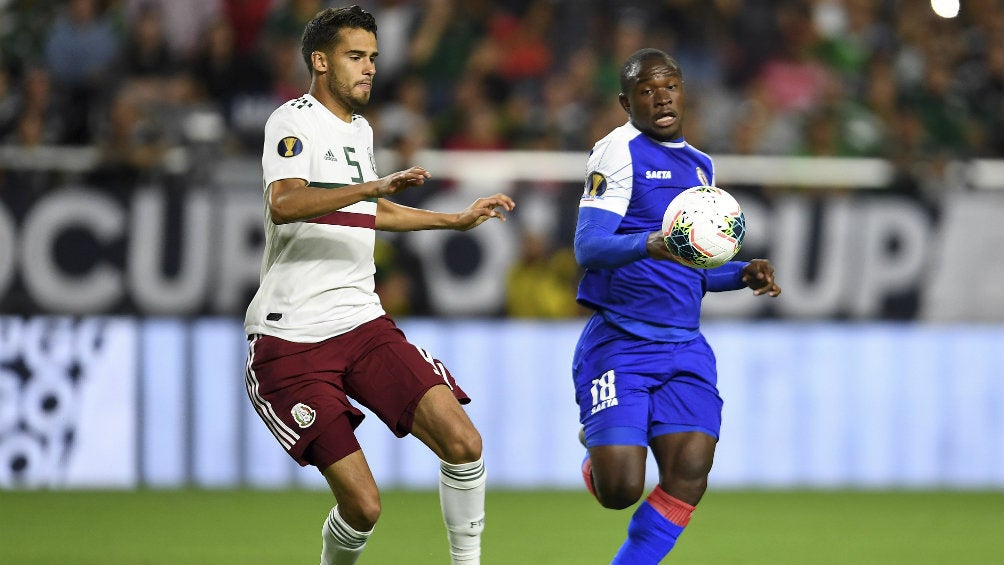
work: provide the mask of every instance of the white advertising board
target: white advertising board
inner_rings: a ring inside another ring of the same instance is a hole
[[[139,480],[136,462],[138,421],[136,377],[138,348],[136,338],[137,321],[121,318],[94,318],[79,320],[63,317],[44,317],[30,318],[0,317],[0,488],[24,487],[47,488],[62,487],[97,488],[134,486]]]
[[[712,488],[923,488],[1004,489],[1004,325],[926,325],[905,323],[710,322],[704,330],[718,357],[720,390],[725,402],[722,434],[711,479]],[[186,487],[325,488],[317,470],[299,467],[281,449],[249,405],[244,386],[245,337],[239,320],[228,318],[89,319],[0,317],[0,488]],[[580,488],[579,466],[584,452],[576,438],[579,427],[570,376],[571,357],[583,320],[549,323],[473,320],[400,319],[400,324],[411,340],[443,360],[474,400],[467,408],[483,437],[492,488]],[[436,488],[438,464],[433,455],[414,438],[397,439],[371,414],[357,431],[378,482],[385,488]]]

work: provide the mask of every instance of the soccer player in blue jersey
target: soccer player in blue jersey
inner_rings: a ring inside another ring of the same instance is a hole
[[[588,176],[580,205],[574,245],[578,262],[586,269],[576,298],[595,312],[583,330],[574,354],[573,376],[583,429],[580,437],[589,451],[581,469],[588,489],[605,508],[624,509],[639,501],[644,491],[646,458],[650,447],[659,468],[659,483],[629,519],[627,538],[611,563],[618,565],[658,564],[673,547],[706,489],[720,427],[722,400],[718,394],[715,356],[699,328],[701,301],[705,293],[750,288],[755,295],[777,296],[781,290],[774,280],[774,268],[768,260],[734,261],[712,270],[698,270],[678,263],[662,241],[661,224],[664,211],[672,198],[689,187],[715,183],[712,158],[689,145],[683,138],[684,86],[681,69],[675,60],[660,50],[644,49],[632,54],[621,68],[619,100],[630,120],[596,143],[588,159]]]

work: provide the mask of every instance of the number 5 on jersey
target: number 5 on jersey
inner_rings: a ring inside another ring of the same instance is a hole
[[[434,373],[442,378],[447,386],[452,390],[454,389],[447,377],[447,372],[445,367],[442,362],[437,360],[427,351],[416,345],[415,347],[426,361],[432,365]]]

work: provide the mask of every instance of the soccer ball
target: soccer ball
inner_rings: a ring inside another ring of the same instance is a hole
[[[698,186],[683,191],[672,200],[665,211],[662,227],[664,241],[667,247],[683,264],[700,269],[711,269],[730,261],[739,251],[745,235],[745,217],[736,199],[721,188],[710,186]]]

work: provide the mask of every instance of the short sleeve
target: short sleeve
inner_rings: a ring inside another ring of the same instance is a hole
[[[621,130],[616,130],[595,145],[587,161],[587,171],[584,189],[580,201],[580,208],[590,207],[606,210],[621,216],[625,215],[632,196],[633,184],[633,167],[628,138],[620,134]]]
[[[310,160],[313,152],[309,150],[311,139],[306,127],[296,119],[297,115],[283,107],[272,114],[266,123],[264,131],[264,143],[262,161],[264,186],[268,187],[273,181],[289,178],[301,178],[310,182]]]

